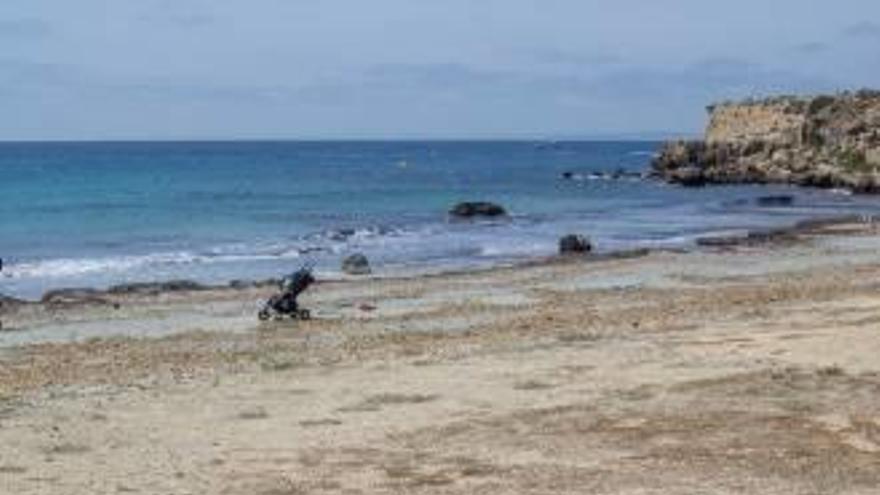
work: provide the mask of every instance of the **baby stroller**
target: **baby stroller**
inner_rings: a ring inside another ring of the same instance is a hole
[[[311,314],[309,310],[300,308],[296,299],[303,292],[315,281],[312,271],[313,265],[306,265],[292,274],[283,278],[280,284],[280,293],[272,296],[258,313],[258,317],[262,322],[270,319],[281,320],[287,317],[300,320],[311,320]]]

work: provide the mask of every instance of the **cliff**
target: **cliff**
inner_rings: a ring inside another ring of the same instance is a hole
[[[880,193],[880,91],[863,90],[834,96],[796,97],[779,97],[762,100],[714,105],[708,108],[710,117],[704,140],[697,141],[680,141],[667,143],[652,164],[652,174],[667,181],[684,185],[701,185],[712,183],[784,183],[827,188],[844,188],[863,193]]]

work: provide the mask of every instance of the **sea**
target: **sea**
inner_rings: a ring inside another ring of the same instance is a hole
[[[34,300],[49,290],[74,287],[105,288],[114,284],[188,279],[207,284],[277,277],[313,263],[319,278],[340,278],[340,260],[352,253],[365,253],[377,275],[416,274],[508,264],[555,254],[559,237],[572,232],[590,237],[599,253],[642,247],[690,248],[700,236],[788,226],[803,219],[878,212],[879,200],[839,192],[756,185],[682,188],[640,177],[661,145],[657,142],[535,141],[408,141],[400,142],[160,142],[0,143],[0,294]],[[511,215],[501,220],[455,221],[447,211],[459,201],[490,201],[503,205]],[[796,196],[791,205],[761,206],[756,198],[779,194]],[[601,173],[624,171],[616,180]]]

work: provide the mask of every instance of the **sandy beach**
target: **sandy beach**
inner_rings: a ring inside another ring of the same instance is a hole
[[[0,495],[880,495],[880,16],[880,1],[597,2],[559,1],[108,1],[8,0],[0,6],[0,297]]]
[[[272,288],[223,289],[104,298],[92,303],[4,306],[0,354],[0,492],[14,494],[174,493],[279,495],[309,493],[877,494],[880,484],[880,229],[871,223],[833,224],[772,242],[709,247],[690,252],[663,252],[599,261],[578,258],[514,267],[416,278],[364,279],[318,284],[301,299],[315,313],[315,321],[258,323],[254,312]]]

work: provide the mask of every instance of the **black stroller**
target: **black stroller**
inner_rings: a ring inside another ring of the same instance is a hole
[[[305,320],[311,319],[311,314],[309,310],[300,308],[297,302],[297,297],[316,281],[312,273],[313,265],[305,265],[294,273],[282,279],[280,286],[281,292],[271,297],[259,312],[258,317],[262,322],[270,319],[281,320],[288,316],[292,319]]]

